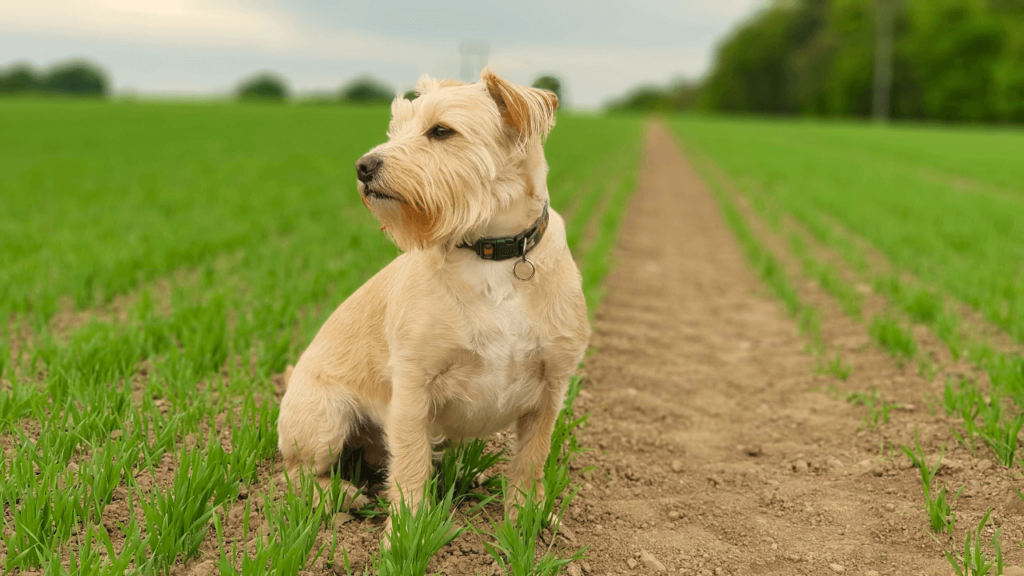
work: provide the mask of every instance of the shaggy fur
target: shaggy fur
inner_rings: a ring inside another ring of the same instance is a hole
[[[432,471],[432,443],[488,436],[515,424],[518,446],[509,471],[511,487],[523,490],[539,483],[552,431],[569,379],[587,348],[589,329],[580,275],[567,246],[563,219],[552,209],[547,232],[528,256],[536,267],[536,277],[523,283],[512,276],[514,260],[486,261],[458,244],[484,237],[511,236],[531,227],[548,200],[543,142],[554,123],[557,98],[552,92],[511,84],[487,68],[473,84],[424,77],[418,82],[416,100],[394,99],[387,142],[368,152],[382,161],[371,182],[358,184],[363,200],[404,253],[351,295],[330,317],[290,373],[277,426],[287,474],[306,469],[327,486],[331,468],[344,449],[363,446],[369,458],[387,465],[391,502],[398,503],[400,495],[415,508]],[[431,133],[439,125],[449,130],[444,138]]]

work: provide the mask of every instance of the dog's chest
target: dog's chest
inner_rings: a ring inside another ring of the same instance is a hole
[[[491,388],[504,388],[532,370],[531,361],[541,347],[536,328],[530,321],[527,311],[528,304],[523,294],[515,289],[507,276],[508,272],[499,276],[493,273],[497,267],[490,267],[487,274],[477,279],[479,290],[469,311],[468,349],[482,360],[481,384]]]
[[[537,328],[530,320],[527,298],[503,277],[479,276],[474,278],[476,291],[466,303],[463,343],[473,360],[455,370],[461,377],[461,389],[451,396],[441,418],[447,437],[474,436],[488,434],[508,426],[518,416],[536,404],[542,385],[539,378],[543,371],[540,356],[542,345]]]

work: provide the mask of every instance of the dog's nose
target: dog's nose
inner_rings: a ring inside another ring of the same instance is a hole
[[[359,159],[356,164],[357,174],[358,179],[363,182],[369,182],[376,173],[382,162],[379,156],[373,155],[367,155]]]

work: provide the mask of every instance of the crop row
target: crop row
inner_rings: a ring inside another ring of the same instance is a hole
[[[786,239],[790,257],[799,264],[800,273],[829,295],[853,322],[864,322],[864,286],[886,303],[863,325],[877,345],[891,354],[899,364],[916,359],[921,376],[935,378],[936,350],[922,347],[912,327],[925,326],[945,349],[944,361],[952,364],[965,357],[985,379],[962,375],[947,377],[942,398],[925,398],[961,420],[961,432],[952,432],[972,453],[985,445],[1000,463],[1015,470],[1022,462],[1017,452],[1019,434],[1024,422],[1024,363],[1016,346],[996,347],[961,317],[966,304],[1019,341],[1021,331],[1016,312],[1018,287],[995,289],[1019,272],[1012,249],[996,249],[995,244],[1016,241],[1013,228],[986,230],[968,218],[958,239],[953,237],[936,211],[954,210],[964,202],[953,181],[936,183],[927,162],[902,146],[908,135],[899,131],[880,133],[866,128],[684,119],[675,124],[682,138],[694,148],[709,180],[729,180],[732,190],[717,192],[725,201],[723,211],[727,221],[740,217],[732,202],[744,202],[754,210],[749,216],[767,222],[773,236]],[[956,515],[951,505],[958,497],[932,485],[938,462],[926,461],[919,444],[903,450],[920,471],[932,531],[953,535]],[[989,516],[985,514],[976,530],[967,530],[963,551],[945,555],[959,573],[982,573],[989,568],[1002,570],[998,530],[992,540],[993,560],[985,559],[981,537]],[[847,400],[869,407],[868,425],[887,422],[889,404],[872,392],[847,394]],[[983,197],[972,210],[975,215],[995,210],[1007,199],[1003,194]],[[953,276],[968,268],[976,272],[974,283],[951,282]],[[741,244],[762,245],[763,240],[738,233]],[[930,186],[946,186],[944,194],[927,194]],[[883,201],[874,195],[899,195],[898,200]],[[877,149],[891,150],[891,157],[878,158]],[[1007,266],[999,271],[988,258]],[[908,185],[916,176],[918,188]],[[854,141],[867,148],[852,148]],[[848,372],[835,374],[844,380]],[[1024,203],[1016,200],[1015,211]]]

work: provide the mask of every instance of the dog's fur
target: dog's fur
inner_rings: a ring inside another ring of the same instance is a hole
[[[549,449],[550,437],[569,379],[584,355],[590,333],[579,272],[567,247],[563,219],[551,209],[547,232],[528,256],[537,269],[535,277],[523,283],[512,276],[514,260],[488,261],[457,245],[484,237],[512,236],[533,226],[548,199],[543,142],[553,125],[557,98],[552,92],[512,84],[486,68],[477,84],[421,78],[416,100],[394,99],[387,142],[368,152],[383,161],[370,183],[358,182],[361,197],[404,253],[357,290],[333,313],[289,375],[278,424],[280,446],[289,475],[303,468],[326,486],[332,466],[344,449],[362,446],[368,459],[387,464],[392,504],[402,498],[416,508],[432,470],[432,443],[486,437],[515,423],[518,444],[509,473],[511,488],[521,490],[537,487]],[[438,124],[456,132],[444,139],[428,134]]]

